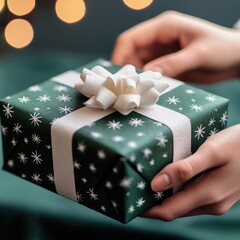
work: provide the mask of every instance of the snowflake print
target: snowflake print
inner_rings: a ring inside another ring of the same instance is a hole
[[[105,187],[109,189],[112,189],[113,186],[111,182],[109,181],[108,180],[105,184]]]
[[[93,123],[89,123],[84,126],[86,126],[90,128],[94,127],[96,124],[95,122],[91,122]]]
[[[195,110],[196,112],[204,110],[203,109],[203,107],[196,104],[193,104],[189,106],[191,109],[191,110]]]
[[[80,144],[79,142],[77,149],[79,152],[84,153],[86,149],[86,145],[82,142]]]
[[[69,107],[65,106],[63,107],[59,107],[59,109],[60,113],[64,113],[65,115],[72,112],[73,109]]]
[[[33,111],[39,111],[41,109],[37,107],[33,109],[35,110]]]
[[[78,202],[83,202],[83,198],[82,193],[81,195],[78,191],[76,197]]]
[[[225,112],[220,119],[220,121],[219,121],[221,124],[221,126],[225,126],[225,125],[227,121],[227,112]]]
[[[90,164],[89,167],[90,171],[94,173],[98,170],[97,169],[94,164]]]
[[[42,182],[42,179],[40,178],[40,174],[35,173],[31,176],[33,180],[34,181],[38,184]]]
[[[21,129],[19,129],[23,126],[18,124],[20,123],[14,123],[13,131],[17,133],[16,134],[22,133]]]
[[[133,141],[129,141],[131,142],[128,142],[128,146],[131,148],[136,148],[137,147],[137,143]]]
[[[140,198],[135,202],[137,203],[137,207],[141,207],[145,202],[146,201],[142,198]]]
[[[167,144],[168,140],[165,135],[164,136],[162,132],[160,132],[156,135],[155,139],[158,141],[157,145],[161,147],[162,149],[162,147],[166,147],[166,142]]]
[[[156,165],[155,164],[155,160],[154,159],[150,159],[152,160],[148,163],[152,166]]]
[[[122,136],[115,136],[112,138],[114,142],[121,142],[125,140]]]
[[[143,157],[145,158],[149,158],[149,157],[152,153],[152,152],[149,148],[145,148],[143,151]]]
[[[168,157],[168,153],[166,152],[165,151],[162,155],[163,158],[167,158]]]
[[[129,188],[131,186],[133,179],[134,178],[126,178],[126,177],[122,179],[120,183],[120,187],[127,188]]]
[[[2,105],[4,109],[3,111],[5,116],[7,117],[8,120],[10,116],[11,119],[12,118],[12,114],[15,112],[11,109],[13,109],[13,106],[10,106],[9,102],[7,105],[8,106]]]
[[[42,90],[40,86],[36,85],[32,86],[27,89],[32,92],[37,92]]]
[[[41,141],[40,137],[36,134],[32,134],[32,139],[34,143],[39,144]]]
[[[51,101],[51,97],[46,95],[45,93],[43,96],[39,96],[39,97],[35,99],[38,100],[40,102],[44,102]]]
[[[90,189],[86,192],[89,194],[90,198],[96,201],[97,199],[98,201],[98,195],[94,193],[94,190],[92,189]]]
[[[215,135],[218,131],[219,130],[215,128],[212,130],[210,130],[209,135],[210,136],[211,136]]]
[[[51,122],[50,121],[49,125],[52,125],[55,121],[59,119],[60,118],[53,118]]]
[[[111,120],[113,121],[109,121],[107,125],[108,128],[111,129],[116,130],[117,129],[121,129],[122,125],[123,126],[119,121],[117,122],[114,121],[116,120]]]
[[[137,188],[140,188],[138,189],[143,190],[146,186],[144,182],[142,181],[141,181],[137,183]]]
[[[202,123],[198,128],[197,126],[197,130],[193,131],[196,133],[195,137],[196,139],[196,136],[199,141],[200,137],[203,137],[204,132],[205,133],[204,129],[206,128],[202,126]]]
[[[26,163],[28,158],[26,156],[24,153],[18,153],[18,157],[21,163],[25,164]]]
[[[138,172],[142,172],[144,168],[144,167],[141,163],[137,163],[137,167],[136,165]]]
[[[29,141],[28,138],[24,138],[24,143],[27,144],[28,144]]]
[[[54,91],[61,92],[63,91],[66,92],[68,91],[67,87],[59,85],[54,87]]]
[[[192,89],[188,89],[184,91],[188,94],[195,94],[195,93]]]
[[[117,208],[118,206],[116,202],[115,201],[111,201],[112,204],[114,208]]]
[[[130,125],[135,127],[142,126],[144,126],[142,125],[146,122],[142,120],[137,118],[131,118],[131,120],[129,122]]]
[[[59,95],[55,98],[59,101],[70,102],[71,99],[73,99],[69,96],[64,94],[60,95]]]
[[[8,131],[8,127],[1,126],[2,133],[5,137],[6,136]]]
[[[103,150],[99,150],[97,154],[98,154],[98,158],[101,159],[105,159],[106,157],[106,155],[104,151]]]
[[[177,98],[174,96],[172,97],[168,97],[168,100],[165,100],[171,105],[172,104],[177,105],[177,103],[180,103],[179,98]]]
[[[154,198],[158,200],[162,198],[164,196],[163,191],[159,191],[161,192],[157,192],[154,194]]]
[[[17,142],[14,137],[11,141],[12,145],[15,146],[17,145]]]
[[[107,211],[105,206],[101,205],[103,206],[100,207],[103,212],[106,212]]]
[[[215,118],[211,118],[209,121],[208,127],[209,126],[214,125],[215,121],[216,122]]]
[[[155,122],[152,123],[158,127],[161,127],[162,125],[162,123],[160,122],[155,121]]]
[[[102,134],[98,132],[91,132],[91,136],[95,138],[95,139],[102,138]]]
[[[11,158],[8,162],[8,166],[12,168],[13,166],[14,168],[14,162]]]
[[[133,213],[135,210],[134,206],[132,204],[128,209],[128,213]]]
[[[217,100],[215,96],[209,94],[205,99],[209,101],[210,102],[215,102]]]
[[[145,136],[145,133],[141,132],[138,132],[137,135],[138,137],[142,137]]]
[[[27,103],[31,100],[30,99],[29,97],[22,96],[24,97],[18,98],[18,101],[21,103]]]
[[[82,178],[82,182],[85,183],[87,183],[88,180],[86,178]]]
[[[54,177],[52,173],[51,173],[47,175],[48,180],[53,184],[54,182]]]
[[[43,121],[39,120],[42,118],[39,113],[34,112],[33,114],[30,114],[31,118],[29,118],[29,119],[34,126],[39,126],[39,124]]]
[[[80,169],[81,166],[80,163],[79,163],[75,160],[73,164],[74,166],[74,168],[79,169]]]
[[[41,164],[42,160],[43,161],[40,157],[41,157],[41,154],[38,154],[36,149],[34,153],[33,151],[31,157],[33,158],[33,162],[35,162],[37,164]]]

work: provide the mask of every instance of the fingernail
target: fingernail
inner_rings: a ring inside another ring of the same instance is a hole
[[[148,66],[150,67],[147,66],[143,69],[145,70],[149,70],[162,73],[163,75],[163,69],[161,67],[155,66],[154,67]]]
[[[164,173],[165,174],[162,174],[158,176],[155,178],[154,178],[153,183],[153,187],[154,189],[152,190],[157,191],[158,191],[166,189],[167,187],[171,185],[171,180],[169,176],[170,175],[168,175]]]

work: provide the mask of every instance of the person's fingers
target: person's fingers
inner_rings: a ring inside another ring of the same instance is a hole
[[[185,159],[177,161],[166,166],[152,179],[151,184],[152,190],[157,192],[171,188],[176,188],[187,181],[191,179],[195,176],[207,170],[221,165],[225,163],[225,158],[222,159],[219,153],[217,144],[213,141],[206,141],[197,151],[197,152]]]

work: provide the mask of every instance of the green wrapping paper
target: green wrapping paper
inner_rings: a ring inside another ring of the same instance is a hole
[[[154,205],[159,204],[165,199],[173,194],[172,190],[153,192],[150,187],[150,181],[157,172],[165,166],[173,161],[174,149],[173,130],[164,124],[134,111],[125,116],[117,112],[113,112],[94,122],[87,122],[72,135],[72,156],[69,160],[73,172],[75,201],[123,223],[127,223]],[[4,160],[3,169],[49,190],[62,195],[56,188],[56,166],[54,167],[51,128],[55,121],[76,111],[83,108],[87,98],[68,85],[54,81],[48,80],[38,85],[32,86],[25,90],[14,95],[2,99],[0,103],[1,125],[4,154]],[[187,84],[183,84],[161,95],[157,104],[186,116],[191,122],[191,151],[193,154],[208,137],[225,128],[227,123],[227,116],[228,100]],[[99,65],[114,73],[120,68],[103,59],[99,59],[75,70],[80,73],[84,67],[90,68],[94,66]],[[177,127],[174,131],[184,132],[183,122],[177,122]],[[181,141],[185,141],[184,133]],[[66,122],[66,127],[72,123]],[[68,178],[63,184],[68,184]],[[64,144],[64,137],[60,140]]]

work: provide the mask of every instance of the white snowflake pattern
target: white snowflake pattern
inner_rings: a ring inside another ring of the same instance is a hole
[[[152,152],[149,148],[145,148],[143,151],[143,157],[145,158],[149,158],[152,153]]]
[[[137,203],[137,207],[139,207],[143,206],[143,205],[145,202],[146,201],[142,198],[140,198],[135,202]]]
[[[71,98],[72,99],[69,95],[61,94],[63,95],[59,95],[55,98],[59,101],[70,102]]]
[[[158,200],[162,198],[163,198],[164,194],[163,195],[163,191],[158,192],[154,193],[154,198]]]
[[[6,136],[8,131],[8,127],[4,127],[3,124],[1,127],[2,133],[5,137]]]
[[[172,97],[168,97],[168,99],[166,101],[171,105],[172,104],[177,105],[177,103],[181,103],[180,102],[179,98],[177,98],[174,96]]]
[[[11,159],[9,159],[8,162],[8,166],[12,168],[13,166],[14,168],[14,161]]]
[[[131,184],[132,184],[133,178],[129,178],[125,177],[120,181],[120,187],[126,188],[130,188]]]
[[[24,153],[18,153],[18,158],[19,158],[21,163],[25,164],[26,163],[28,158],[26,156]]]
[[[24,97],[18,98],[18,101],[21,103],[26,103],[30,102],[30,98],[28,97],[22,96]]]
[[[137,147],[137,143],[133,141],[129,141],[131,142],[128,142],[128,146],[131,148],[136,148]]]
[[[155,160],[153,159],[151,159],[149,163],[152,167],[153,166],[155,165]]]
[[[227,121],[227,112],[223,113],[222,117],[221,117],[219,122],[221,123],[221,126],[225,126]]]
[[[40,135],[39,137],[37,134],[32,134],[32,139],[34,143],[39,144],[41,141]]]
[[[128,213],[133,213],[135,210],[134,206],[132,204],[128,209]]]
[[[137,118],[131,118],[131,120],[129,122],[130,125],[135,127],[142,126],[144,125],[145,121],[142,120]]]
[[[74,168],[79,169],[80,169],[81,165],[80,163],[75,160],[73,163],[74,167]]]
[[[146,186],[145,182],[141,181],[137,183],[137,188],[140,188],[138,189],[143,190]]]
[[[89,194],[90,198],[96,201],[97,199],[98,201],[98,195],[94,193],[94,189],[90,189],[86,192]]]
[[[195,110],[196,112],[201,111],[203,111],[203,107],[199,105],[195,104],[191,104],[189,107],[192,109],[190,110]]]
[[[109,121],[107,125],[108,128],[113,130],[120,129],[121,129],[122,125],[123,126],[119,121],[117,122],[114,120],[110,121]]]
[[[59,85],[54,87],[54,91],[61,92],[63,91],[66,92],[68,91],[67,87]]]
[[[21,128],[23,126],[18,123],[14,123],[13,131],[17,133],[16,134],[22,133]]]
[[[60,113],[64,113],[65,115],[72,112],[73,109],[69,107],[65,106],[63,107],[59,107],[59,109]]]
[[[210,129],[209,136],[211,136],[215,135],[218,131],[219,130],[215,128],[211,130]]]
[[[40,177],[40,174],[34,173],[31,177],[33,180],[34,181],[38,184],[39,184],[43,181]]]
[[[14,137],[11,141],[12,145],[15,146],[17,145],[17,142]]]
[[[95,138],[96,139],[102,138],[102,134],[98,132],[93,132],[95,131],[91,132],[91,136]]]
[[[24,138],[24,143],[27,144],[28,144],[29,141],[28,138]]]
[[[167,158],[168,157],[168,153],[166,152],[165,151],[162,155],[163,158]]]
[[[82,178],[82,182],[85,183],[87,183],[88,180],[86,178]]]
[[[39,113],[34,112],[33,114],[30,114],[31,118],[29,118],[29,119],[34,126],[39,126],[40,122],[41,124],[42,122],[40,119],[42,118]]]
[[[41,109],[37,107],[36,108],[35,106],[34,111],[39,111]]]
[[[97,154],[99,159],[105,159],[106,157],[106,155],[104,151],[103,150],[99,150]]]
[[[28,88],[28,90],[32,92],[35,92],[42,91],[42,89],[39,85],[35,85]]]
[[[52,125],[55,121],[59,119],[60,118],[53,118],[51,122],[50,121],[49,125]]]
[[[210,102],[215,102],[217,100],[215,96],[209,94],[205,99],[209,101]]]
[[[33,151],[31,157],[33,158],[33,162],[35,162],[37,164],[41,164],[43,160],[39,157],[41,157],[41,154],[38,154],[37,151],[36,149],[34,153]]]
[[[78,202],[83,202],[84,197],[82,195],[82,193],[81,195],[78,191],[76,197]]]
[[[39,97],[35,99],[38,100],[40,102],[44,102],[51,101],[51,97],[46,95],[45,93],[43,96],[37,96]]]
[[[54,181],[54,177],[52,173],[51,173],[47,175],[48,180],[53,184],[55,180]]]
[[[103,212],[106,212],[107,211],[106,207],[102,205],[100,208]]]
[[[137,137],[141,137],[145,136],[145,133],[141,132],[138,132],[137,135]]]
[[[215,121],[216,122],[215,118],[211,118],[209,121],[208,127],[209,126],[214,125]]]
[[[199,141],[200,137],[202,138],[205,132],[204,129],[206,128],[202,126],[202,123],[198,128],[197,126],[197,130],[193,131],[196,133],[195,137],[196,139],[196,136]]]
[[[158,127],[161,127],[163,124],[160,122],[155,121],[152,123]]]
[[[90,128],[94,127],[96,124],[95,122],[91,122],[93,123],[89,123],[84,126],[86,126]]]
[[[161,147],[162,149],[162,147],[166,147],[166,142],[167,144],[168,140],[165,135],[161,132],[160,132],[156,135],[155,139],[158,141],[157,145]]]
[[[8,106],[2,105],[4,109],[3,111],[5,116],[7,117],[8,120],[10,116],[11,119],[12,117],[13,112],[14,114],[13,107],[14,106],[10,106],[9,102],[7,105]]]
[[[135,162],[136,158],[136,155],[135,154],[131,154],[129,158],[129,159],[131,162]]]
[[[115,136],[112,138],[114,142],[121,142],[125,140],[122,136]]]
[[[94,164],[90,164],[89,166],[89,170],[94,173],[98,170],[97,169]]]
[[[77,149],[79,152],[84,153],[86,149],[86,145],[82,142],[80,143],[78,143],[78,145]]]
[[[190,89],[186,89],[185,92],[188,94],[195,94],[194,90]]]
[[[109,181],[108,180],[105,184],[105,187],[109,189],[112,189],[113,186],[111,182]]]
[[[137,167],[138,172],[142,172],[144,168],[144,167],[141,163],[137,163],[136,167]]]

